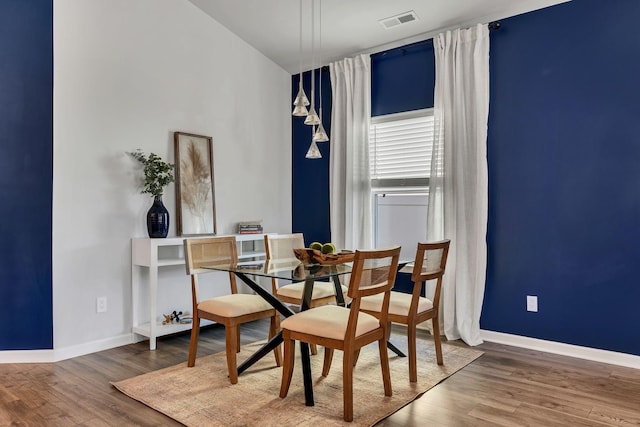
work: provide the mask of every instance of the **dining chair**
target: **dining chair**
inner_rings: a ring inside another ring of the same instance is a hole
[[[417,382],[417,325],[431,318],[437,365],[443,365],[443,360],[438,317],[439,313],[439,304],[443,278],[450,244],[450,239],[437,242],[429,243],[418,243],[414,266],[411,279],[414,284],[412,294],[395,291],[391,291],[388,313],[383,313],[383,299],[377,295],[362,298],[360,309],[379,318],[386,317],[388,321],[407,325],[409,370],[409,376],[410,382]],[[436,280],[436,285],[433,300],[421,296],[424,283],[429,280]]]
[[[345,421],[353,421],[353,374],[355,361],[360,350],[364,346],[377,341],[379,350],[385,396],[392,396],[392,391],[387,346],[387,332],[388,324],[386,316],[389,305],[390,291],[394,284],[398,266],[400,247],[367,251],[356,251],[347,293],[352,300],[349,308],[335,305],[324,305],[294,314],[282,321],[281,325],[283,333],[284,347],[283,372],[280,393],[281,398],[286,397],[291,383],[295,357],[295,340],[325,347],[322,376],[326,377],[329,373],[334,350],[343,350],[343,416]],[[361,298],[373,295],[380,295],[383,302],[379,318],[360,311]]]
[[[230,294],[203,300],[199,296],[199,275],[216,272],[202,267],[209,266],[234,264],[238,262],[236,242],[235,237],[213,237],[211,238],[184,239],[184,249],[187,274],[191,276],[193,312],[192,328],[188,360],[188,367],[194,367],[196,359],[201,319],[206,319],[224,325],[226,341],[226,355],[230,384],[236,384],[238,379],[236,353],[240,351],[240,324],[264,318],[270,318],[269,339],[279,333],[279,314],[268,302],[258,295],[238,293],[235,275],[229,271],[230,289]],[[279,345],[274,351],[277,366],[281,366],[281,351]]]
[[[268,234],[264,236],[266,256],[266,260],[296,260],[293,249],[305,248],[304,238],[302,233],[293,233],[291,234]],[[303,296],[304,282],[295,282],[281,287],[278,279],[272,277],[272,293],[280,300],[285,303],[300,306]],[[334,284],[331,282],[325,282],[320,281],[314,282],[310,306],[311,308],[336,302],[336,293]],[[317,346],[311,345],[311,354],[317,354]],[[347,294],[347,287],[341,284],[343,295]]]

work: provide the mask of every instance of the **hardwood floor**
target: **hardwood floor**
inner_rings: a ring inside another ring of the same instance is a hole
[[[390,417],[382,421],[380,426],[640,426],[640,370],[625,368],[545,353],[488,343],[477,347],[485,352],[483,356]],[[181,425],[117,391],[109,383],[180,363],[187,363],[189,335],[184,333],[175,336],[160,338],[157,351],[149,351],[146,341],[51,364],[0,364],[0,426],[169,426]],[[224,330],[217,325],[202,330],[198,356],[224,351]],[[242,342],[246,343],[265,338],[269,323],[259,321],[242,327]],[[404,333],[398,326],[392,333]]]

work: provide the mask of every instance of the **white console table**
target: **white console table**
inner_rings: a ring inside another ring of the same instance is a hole
[[[162,336],[191,329],[191,324],[172,324],[163,325],[161,320],[159,321],[157,312],[158,276],[160,268],[167,266],[185,265],[183,242],[186,237],[174,237],[170,238],[132,238],[132,272],[131,276],[132,284],[132,333],[148,337],[150,350],[156,350],[156,338]],[[264,234],[245,234],[241,235],[235,235],[238,247],[238,255],[239,261],[248,260],[264,259],[266,255],[264,249]],[[139,312],[139,297],[142,285],[137,268],[148,268],[148,283],[149,301],[148,308],[149,322]],[[197,238],[205,238],[209,236],[196,237]]]

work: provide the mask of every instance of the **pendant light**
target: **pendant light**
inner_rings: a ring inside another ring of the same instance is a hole
[[[320,70],[319,79],[320,77],[319,90],[320,103],[319,106],[319,124],[317,129],[312,138],[314,142],[326,142],[330,140],[323,126],[322,121],[322,84],[322,67],[321,65]],[[319,8],[319,51],[322,52],[322,3],[320,3]]]
[[[322,158],[321,152],[320,151],[316,143],[317,142],[313,140],[313,136],[312,138],[312,142],[307,152],[305,157],[308,159],[317,159]],[[314,125],[313,127],[312,125],[312,136],[315,135],[316,130]]]
[[[309,101],[304,91],[303,86],[302,61],[302,0],[300,0],[299,7],[299,73],[299,90],[297,95],[293,103],[294,107],[292,114],[294,116],[307,116],[308,112],[306,106],[309,106]]]
[[[312,39],[311,48],[312,55],[311,66],[311,103],[308,114],[303,124],[315,126],[319,124],[320,120],[316,112],[315,107],[315,73],[314,66],[315,54],[314,50],[315,32],[315,0],[312,0],[312,10],[311,15],[312,23],[311,28],[312,34],[311,41]]]

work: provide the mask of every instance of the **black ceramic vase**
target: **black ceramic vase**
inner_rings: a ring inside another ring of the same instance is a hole
[[[150,238],[164,238],[167,236],[169,228],[169,214],[162,201],[162,196],[154,196],[154,202],[147,214],[147,225],[148,233]]]

